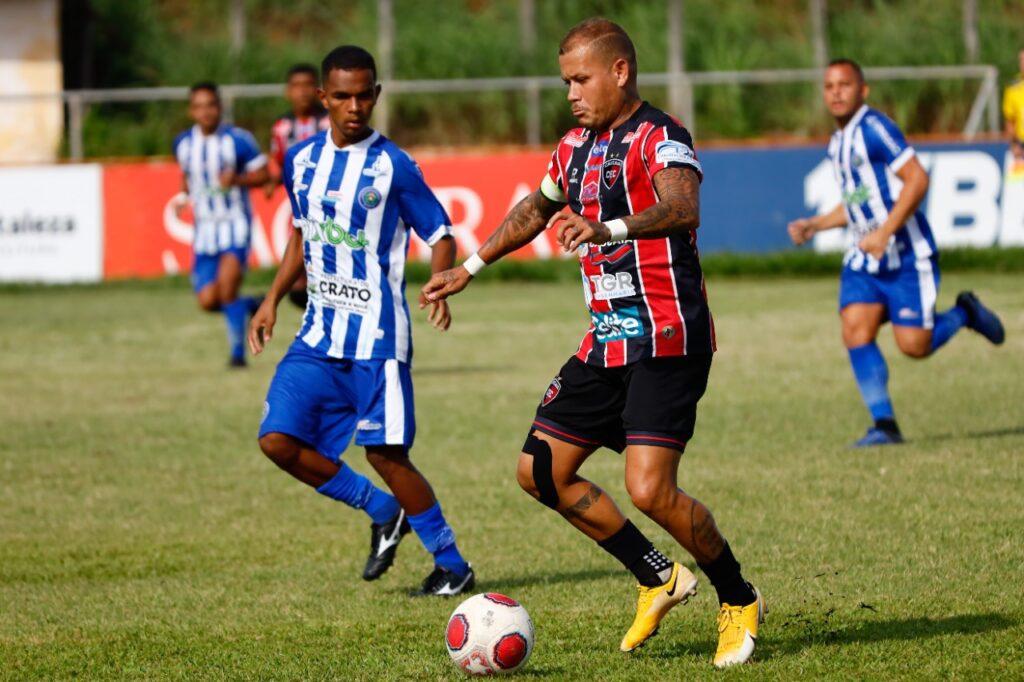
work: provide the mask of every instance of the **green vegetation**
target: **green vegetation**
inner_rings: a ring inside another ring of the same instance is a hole
[[[327,50],[340,43],[358,43],[376,51],[377,20],[374,0],[326,4],[310,0],[248,0],[246,44],[235,58],[231,56],[226,2],[93,0],[93,44],[65,56],[69,73],[77,73],[86,56],[94,66],[89,82],[96,87],[184,85],[209,77],[221,82],[262,83],[279,81],[288,66],[297,61],[318,61]],[[659,0],[565,0],[536,3],[536,48],[531,56],[521,50],[517,0],[450,0],[434,3],[394,0],[396,27],[394,74],[399,79],[557,75],[556,45],[569,26],[587,16],[602,14],[622,23],[634,38],[642,71],[657,72],[667,69],[664,3]],[[684,25],[687,68],[693,71],[813,67],[807,3],[801,0],[775,2],[686,0]],[[961,0],[834,0],[828,3],[828,39],[831,55],[851,56],[870,66],[954,64],[967,62],[963,40]],[[526,106],[522,95],[485,93],[458,95],[401,95],[393,100],[391,135],[402,145],[521,143],[525,135]],[[818,87],[809,84],[777,86],[700,86],[695,90],[696,128],[703,139],[825,134],[830,124],[817,105]],[[186,125],[183,103],[93,106],[86,122],[86,153],[91,156],[168,154],[173,133]],[[910,133],[960,132],[978,84],[954,81],[922,82],[877,82],[871,102],[890,113]],[[1013,0],[978,2],[979,61],[999,66],[1005,82],[1016,70],[1016,51],[1024,42],[1024,5]],[[271,121],[287,107],[281,99],[238,101],[234,118],[266,142]],[[541,97],[544,142],[556,140],[572,122],[562,91],[545,91]],[[664,88],[647,88],[643,94],[659,106],[668,106]]]
[[[443,629],[453,601],[413,601],[404,595],[431,569],[429,559],[412,536],[401,546],[396,567],[376,584],[357,579],[367,550],[368,521],[292,481],[258,453],[255,436],[267,383],[298,322],[298,311],[284,304],[276,339],[247,372],[226,370],[222,320],[196,311],[185,280],[91,286],[0,290],[0,369],[4,390],[0,395],[0,605],[0,680],[218,679],[463,680],[444,652]],[[1009,341],[997,350],[969,331],[924,363],[897,356],[887,328],[881,345],[890,360],[893,394],[909,443],[898,448],[851,451],[845,444],[861,434],[867,420],[838,339],[834,278],[709,279],[720,347],[694,439],[683,461],[680,484],[712,507],[749,575],[763,589],[771,610],[759,642],[759,662],[725,676],[750,680],[1021,679],[1024,675],[1024,600],[1020,584],[1024,431],[1024,318],[1019,275],[972,273],[945,276],[940,308],[962,288],[972,288],[1005,317]],[[635,604],[631,581],[612,559],[518,489],[512,471],[530,416],[548,381],[578,341],[586,322],[577,283],[516,284],[479,282],[453,302],[455,325],[446,335],[433,332],[416,312],[418,432],[415,459],[431,478],[480,579],[479,589],[505,592],[523,601],[537,625],[537,647],[523,680],[722,680],[710,664],[716,634],[714,593],[702,575],[698,598],[668,616],[657,639],[631,657],[616,651]],[[583,469],[628,509],[620,457],[602,450]],[[684,554],[648,520],[633,512],[632,519],[677,558]],[[354,448],[345,459],[365,473],[370,469]]]

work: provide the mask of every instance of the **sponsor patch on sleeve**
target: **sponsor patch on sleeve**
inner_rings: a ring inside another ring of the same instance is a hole
[[[700,165],[696,158],[692,149],[684,143],[673,140],[665,140],[657,143],[655,149],[655,162],[659,164],[680,163],[692,165],[699,169]]]

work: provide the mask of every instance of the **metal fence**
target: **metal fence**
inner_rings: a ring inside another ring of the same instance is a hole
[[[540,91],[565,88],[560,77],[547,77],[512,77],[477,79],[424,80],[388,80],[375,115],[375,127],[387,134],[389,114],[388,97],[403,94],[434,94],[490,92],[522,92],[527,101],[525,144],[535,145],[541,143],[541,122]],[[964,138],[970,140],[984,129],[994,133],[1000,130],[1000,113],[998,97],[998,69],[991,65],[954,65],[950,66],[918,66],[865,68],[866,77],[872,81],[979,80],[980,85],[962,131]],[[678,103],[680,117],[694,130],[697,126],[693,103],[695,87],[713,85],[753,85],[821,82],[822,69],[774,69],[766,70],[649,73],[639,75],[639,85],[662,86],[669,88],[670,100]],[[83,128],[87,106],[91,104],[188,100],[188,87],[157,87],[63,91],[59,93],[24,95],[0,95],[0,105],[34,101],[61,101],[66,109],[69,158],[77,161],[84,157]],[[282,96],[282,84],[229,84],[220,87],[226,120],[231,120],[233,103],[238,100]]]

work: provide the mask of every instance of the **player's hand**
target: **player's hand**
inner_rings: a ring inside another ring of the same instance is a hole
[[[230,189],[236,182],[237,178],[237,174],[233,169],[227,168],[219,176],[219,183],[222,189]]]
[[[435,273],[421,290],[420,309],[425,308],[427,304],[441,301],[463,290],[469,283],[473,276],[461,265],[454,268]]]
[[[604,244],[611,240],[611,230],[602,223],[589,220],[577,214],[566,211],[560,211],[552,216],[547,223],[546,230],[561,222],[557,232],[556,239],[566,253],[574,252],[578,246],[585,243]]]
[[[443,299],[432,301],[428,301],[424,293],[421,292],[419,304],[421,310],[429,305],[428,321],[437,329],[443,332],[448,330],[451,324],[452,319],[449,305],[447,301]]]
[[[172,197],[172,201],[175,214],[178,219],[182,219],[183,215],[187,208],[189,200],[188,195],[183,191]]]
[[[811,239],[815,233],[811,219],[807,218],[800,218],[789,223],[787,228],[790,237],[794,244],[798,246],[802,245]]]
[[[883,258],[888,247],[890,237],[887,233],[881,230],[877,230],[866,235],[858,244],[858,248],[867,254],[880,261]]]
[[[267,296],[251,319],[248,334],[248,341],[251,352],[256,355],[262,352],[265,344],[271,340],[273,329],[276,323],[276,306],[270,296]]]

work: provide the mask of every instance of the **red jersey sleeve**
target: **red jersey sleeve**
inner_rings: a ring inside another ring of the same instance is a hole
[[[703,181],[703,170],[694,150],[691,136],[687,130],[673,120],[671,123],[653,128],[648,134],[644,142],[643,158],[651,177],[664,168],[673,168],[689,167],[697,173],[699,179]]]

